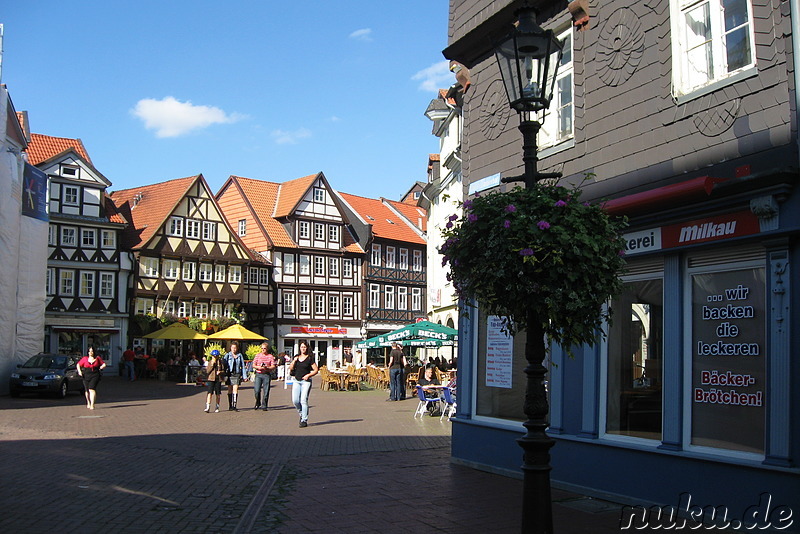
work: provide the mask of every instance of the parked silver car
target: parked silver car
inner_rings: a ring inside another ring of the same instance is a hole
[[[83,392],[82,378],[77,374],[77,356],[41,353],[32,357],[23,364],[18,364],[16,369],[12,373],[9,381],[11,397],[17,397],[21,393],[51,393],[63,399],[70,391]]]

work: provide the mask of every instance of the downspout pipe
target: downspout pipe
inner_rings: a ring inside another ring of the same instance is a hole
[[[792,41],[793,63],[795,84],[794,82],[795,116],[795,140],[797,147],[798,162],[800,162],[800,0],[790,0],[790,13],[791,21]]]

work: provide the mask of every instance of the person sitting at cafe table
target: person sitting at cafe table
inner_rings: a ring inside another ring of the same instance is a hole
[[[441,387],[431,387],[434,386],[441,386],[440,382],[436,376],[434,371],[435,367],[433,364],[429,364],[425,367],[424,376],[418,379],[417,384],[422,387],[426,398],[433,400],[437,400],[442,398]],[[428,403],[427,409],[432,416],[438,406],[434,403]]]
[[[148,374],[154,374],[157,372],[159,365],[157,358],[153,356],[146,359],[146,367]]]

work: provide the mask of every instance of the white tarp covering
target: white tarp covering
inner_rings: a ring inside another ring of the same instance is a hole
[[[0,274],[0,366],[0,394],[8,394],[8,378],[14,366],[43,349],[44,327],[45,284],[47,262],[47,242],[48,222],[21,215],[21,204],[23,185],[22,175],[24,162],[17,146],[11,141],[6,130],[9,110],[9,99],[7,90],[0,85],[0,173]]]

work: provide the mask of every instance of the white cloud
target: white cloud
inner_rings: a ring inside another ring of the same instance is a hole
[[[311,137],[311,131],[305,128],[299,128],[293,131],[277,130],[271,131],[271,136],[277,144],[296,144],[299,140]]]
[[[341,120],[338,116],[332,115],[334,116],[330,116],[328,120],[331,122],[338,122]]]
[[[369,42],[372,41],[372,29],[368,28],[359,29],[351,33],[348,37],[352,39],[357,40]]]
[[[420,84],[418,87],[419,90],[436,92],[441,88],[445,88],[449,87],[455,83],[454,75],[449,70],[449,61],[443,60],[432,65],[418,72],[411,77],[412,80],[421,80]]]
[[[245,117],[237,113],[227,114],[219,108],[210,106],[194,105],[190,102],[182,102],[170,96],[160,100],[152,99],[141,99],[130,112],[143,121],[147,129],[156,130],[156,136],[160,138],[176,137],[219,123],[233,123]]]

